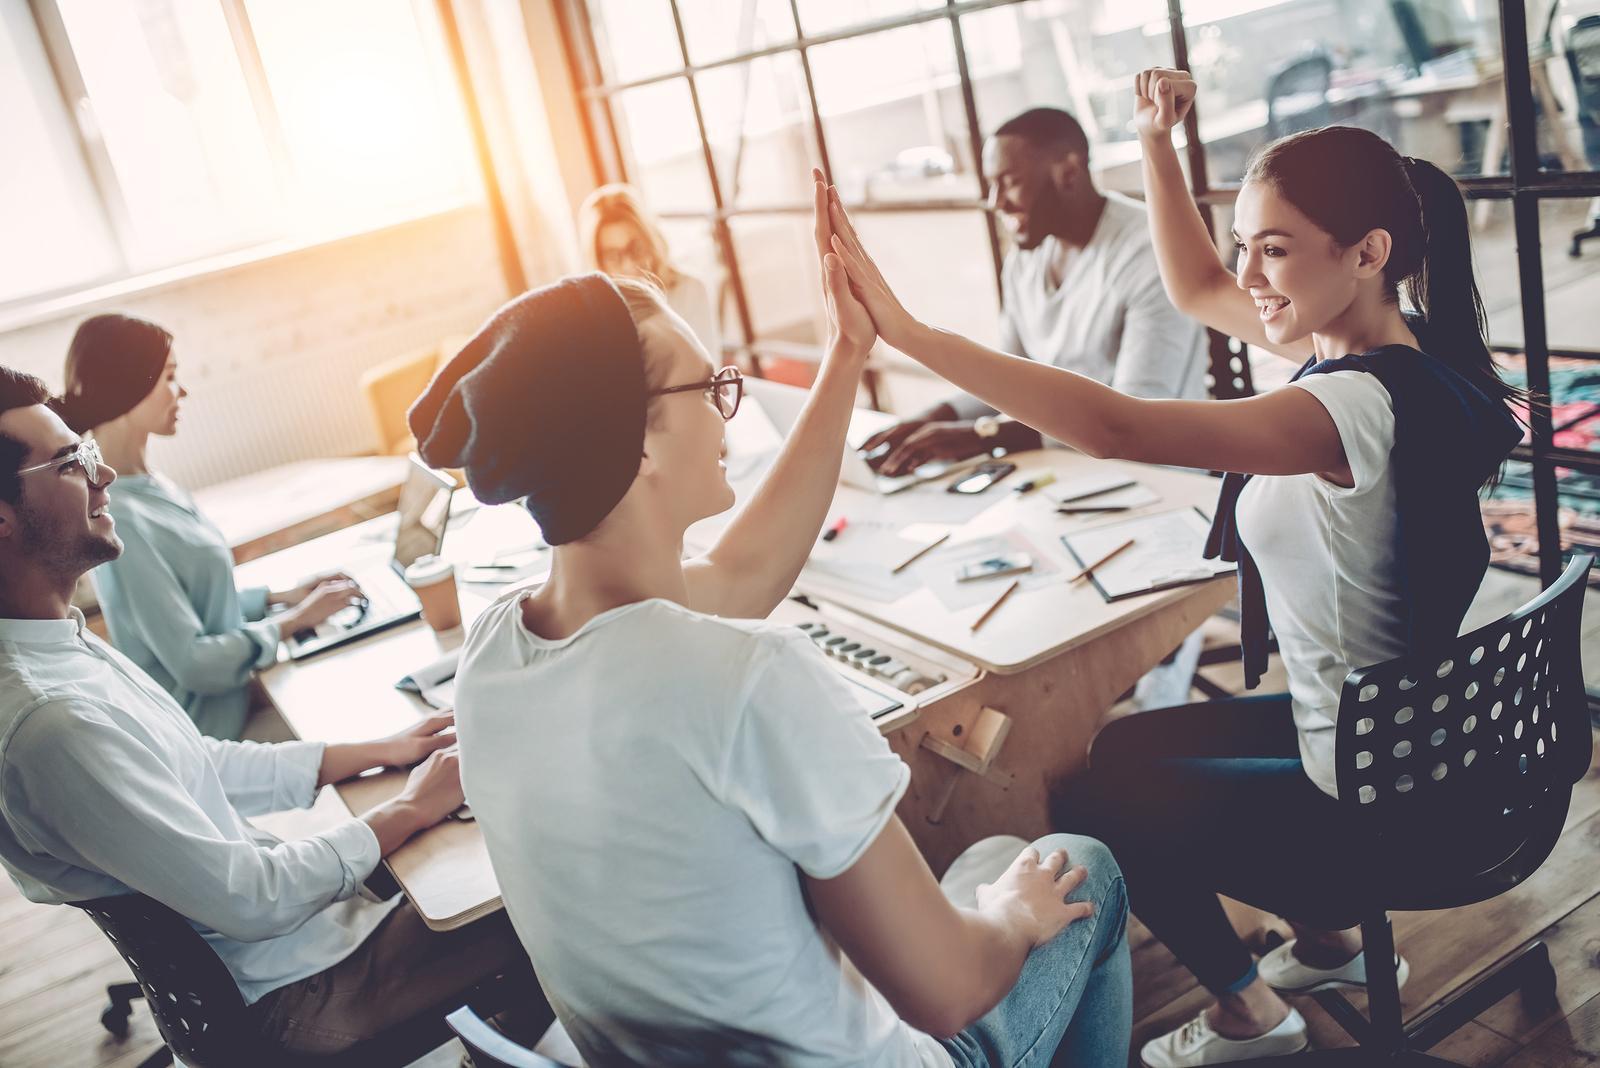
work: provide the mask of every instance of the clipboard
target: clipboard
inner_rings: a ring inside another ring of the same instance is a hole
[[[1203,582],[1238,571],[1236,563],[1202,558],[1211,519],[1199,507],[1166,511],[1105,524],[1061,536],[1059,540],[1080,567],[1104,557],[1106,553],[1132,538],[1134,545],[1090,574],[1089,579],[1107,603],[1173,588]]]

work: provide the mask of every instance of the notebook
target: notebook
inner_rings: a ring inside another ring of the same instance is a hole
[[[1089,579],[1107,602],[1211,579],[1237,571],[1236,563],[1202,558],[1211,519],[1198,508],[1183,508],[1117,521],[1062,536],[1060,540],[1080,568],[1100,560],[1131,538],[1134,544],[1092,572]]]

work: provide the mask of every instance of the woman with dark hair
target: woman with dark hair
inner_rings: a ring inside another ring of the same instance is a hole
[[[1183,71],[1151,70],[1138,75],[1136,103],[1152,229],[1164,284],[1177,308],[1226,333],[1305,363],[1290,387],[1232,402],[1131,398],[1082,376],[996,352],[917,322],[895,298],[834,199],[835,245],[883,340],[1013,417],[1094,456],[1228,471],[1207,551],[1239,562],[1247,682],[1254,687],[1264,666],[1268,614],[1288,676],[1288,695],[1219,701],[1127,716],[1100,732],[1088,773],[1059,800],[1058,822],[1105,839],[1125,870],[1133,910],[1217,998],[1217,1004],[1141,1051],[1148,1068],[1214,1064],[1297,1052],[1307,1044],[1305,1022],[1279,994],[1366,983],[1358,932],[1297,927],[1299,938],[1256,963],[1217,902],[1219,892],[1323,928],[1352,922],[1344,907],[1362,878],[1360,848],[1337,795],[1334,761],[1335,716],[1348,672],[1455,638],[1488,561],[1477,496],[1522,434],[1510,405],[1517,393],[1499,379],[1485,343],[1482,306],[1473,281],[1465,205],[1453,181],[1430,163],[1403,156],[1370,131],[1332,126],[1265,145],[1251,163],[1235,207],[1236,272],[1221,263],[1187,187],[1169,136],[1193,102],[1195,83]]]
[[[326,575],[285,591],[234,588],[232,552],[223,537],[182,488],[151,470],[146,455],[150,437],[175,435],[185,390],[178,380],[172,335],[155,323],[119,314],[100,314],[80,323],[69,348],[65,369],[66,392],[54,405],[72,431],[92,435],[106,462],[120,474],[109,508],[126,551],[91,573],[113,644],[173,694],[204,734],[224,739],[239,738],[249,709],[247,685],[252,671],[275,660],[281,636],[315,625],[360,599],[360,590],[345,575]],[[269,606],[288,606],[268,620]]]

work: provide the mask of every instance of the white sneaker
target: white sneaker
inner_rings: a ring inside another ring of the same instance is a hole
[[[1301,1053],[1308,1047],[1307,1026],[1302,1016],[1292,1006],[1285,1019],[1268,1033],[1253,1039],[1233,1040],[1217,1034],[1210,1026],[1206,1010],[1176,1030],[1146,1043],[1141,1052],[1141,1060],[1145,1068],[1187,1068]]]
[[[1258,974],[1267,984],[1279,992],[1287,994],[1309,994],[1342,986],[1365,989],[1367,985],[1364,953],[1358,953],[1351,961],[1337,968],[1321,969],[1307,965],[1294,955],[1293,950],[1297,940],[1289,940],[1259,959]],[[1396,955],[1398,985],[1403,988],[1409,975],[1409,966],[1405,958]]]

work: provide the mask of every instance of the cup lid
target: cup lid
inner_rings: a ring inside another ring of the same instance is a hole
[[[434,555],[430,554],[420,557],[406,568],[404,574],[405,581],[412,585],[427,585],[444,579],[453,575],[454,565],[449,561]]]

